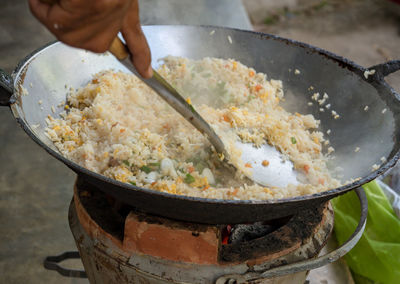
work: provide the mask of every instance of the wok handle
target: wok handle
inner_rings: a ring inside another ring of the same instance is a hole
[[[59,265],[59,263],[65,260],[74,259],[80,259],[80,255],[78,251],[69,251],[56,256],[50,256],[46,257],[43,263],[45,269],[57,271],[60,275],[68,277],[81,278],[87,278],[86,272],[85,271],[70,269],[65,268]]]
[[[375,65],[367,69],[368,70],[373,71],[371,70],[375,70],[374,76],[371,78],[374,78],[378,80],[382,80],[387,76],[390,74],[400,70],[400,60],[392,60],[387,62]]]
[[[12,77],[2,70],[0,68],[0,106],[8,106],[12,103],[13,85],[13,81]]]
[[[368,210],[368,204],[365,192],[360,186],[355,191],[360,201],[361,209],[361,216],[358,225],[353,233],[345,243],[335,250],[325,255],[315,258],[273,268],[263,272],[251,272],[240,275],[236,274],[222,276],[217,279],[215,283],[217,284],[236,283],[238,284],[243,283],[248,283],[252,281],[281,276],[294,273],[318,268],[337,260],[347,253],[357,244],[363,233],[365,228]]]

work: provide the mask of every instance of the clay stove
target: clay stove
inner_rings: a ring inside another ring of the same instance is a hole
[[[123,204],[118,204],[100,191],[78,178],[74,191],[74,196],[69,209],[69,223],[90,283],[247,283],[304,283],[306,276],[306,270],[279,277],[260,278],[261,272],[284,265],[315,257],[325,244],[333,228],[333,212],[328,202],[321,207],[300,212],[295,216],[263,223],[235,225],[212,225],[188,223],[149,215],[137,212],[132,208]]]

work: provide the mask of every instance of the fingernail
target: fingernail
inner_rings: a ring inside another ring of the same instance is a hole
[[[146,72],[146,76],[147,78],[151,78],[153,75],[153,70],[151,66],[152,65],[150,65],[147,70]]]

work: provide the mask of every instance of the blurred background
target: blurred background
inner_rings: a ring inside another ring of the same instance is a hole
[[[243,0],[254,30],[274,34],[308,43],[338,54],[366,67],[385,61],[400,58],[400,1],[380,0],[283,0],[279,1],[267,0]],[[392,74],[387,80],[396,90],[400,89],[400,74]]]
[[[358,64],[366,67],[393,59],[400,59],[400,1],[378,0],[235,0],[142,0],[140,1],[142,24],[192,24],[219,25],[259,31],[274,34],[312,44],[352,60]],[[62,164],[54,159],[32,141],[17,125],[8,108],[0,108],[0,271],[0,283],[55,283],[87,283],[87,280],[80,280],[65,278],[53,272],[47,271],[42,267],[42,260],[49,255],[55,255],[68,250],[76,250],[74,242],[68,226],[67,214],[72,192],[75,175]],[[55,39],[49,32],[34,19],[29,10],[27,0],[1,0],[0,19],[0,68],[10,73],[23,58],[34,50]],[[400,91],[400,71],[387,77],[387,81],[395,90]],[[394,189],[400,190],[397,168],[386,179]],[[323,279],[309,283],[325,283]]]

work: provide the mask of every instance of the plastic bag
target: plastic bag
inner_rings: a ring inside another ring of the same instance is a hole
[[[400,284],[400,220],[395,214],[391,205],[377,182],[373,181],[363,186],[367,196],[369,208],[366,227],[363,235],[357,244],[345,257],[347,263],[353,272],[361,276],[355,278],[358,283],[372,283],[361,279],[364,277],[371,280],[376,283],[395,284]],[[337,239],[340,245],[347,240],[354,231],[358,223],[360,216],[360,205],[357,196],[355,192],[350,192],[331,201],[335,212],[335,223],[334,228]]]
[[[389,186],[380,180],[376,180],[383,191],[398,218],[400,218],[400,195],[389,187]]]

